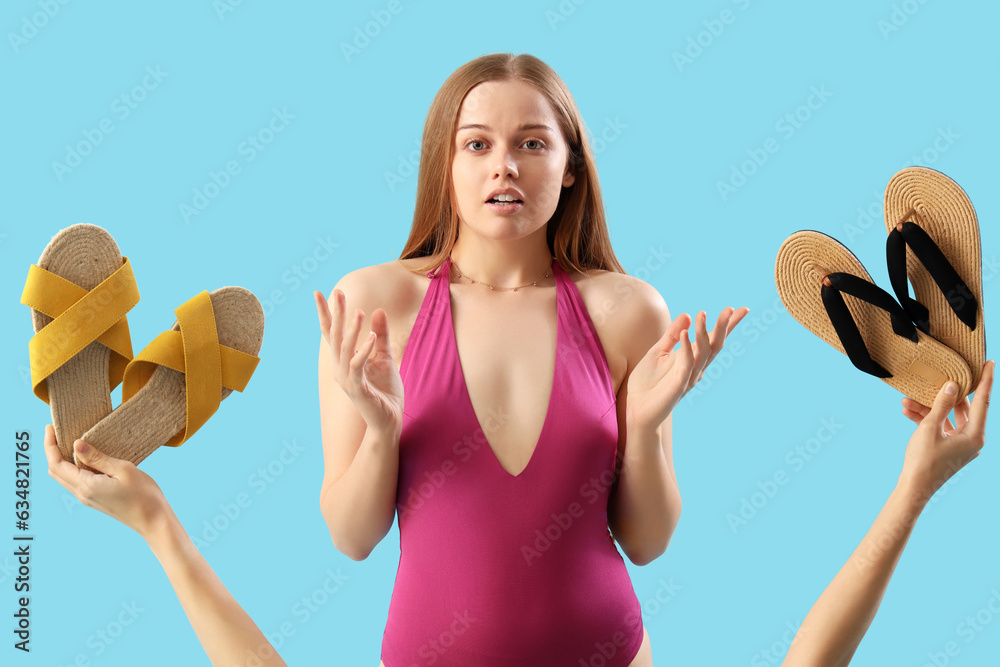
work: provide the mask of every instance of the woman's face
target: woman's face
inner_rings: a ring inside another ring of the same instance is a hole
[[[555,212],[562,188],[572,185],[575,176],[568,169],[569,148],[559,128],[556,116],[545,96],[532,85],[516,80],[482,82],[471,89],[464,99],[459,112],[452,166],[453,195],[460,220],[483,236],[499,239],[519,238],[542,228]],[[495,190],[509,188],[516,190],[513,196],[522,204],[504,205],[488,203]]]

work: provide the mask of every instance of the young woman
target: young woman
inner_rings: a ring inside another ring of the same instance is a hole
[[[621,273],[610,249],[592,156],[578,112],[563,84],[549,68],[533,57],[502,54],[475,59],[451,75],[432,105],[425,130],[414,229],[400,260],[351,272],[338,283],[329,301],[316,294],[322,337],[319,368],[325,472],[320,504],[336,547],[353,559],[365,558],[400,516],[401,556],[381,653],[386,667],[411,664],[463,665],[554,664],[652,665],[650,642],[616,542],[635,564],[649,563],[664,551],[679,517],[680,500],[672,465],[669,413],[714,358],[746,309],[723,311],[710,334],[702,312],[695,320],[695,341],[688,341],[689,315],[671,320],[660,295],[645,283]],[[212,664],[285,664],[200,556],[153,480],[133,466],[76,443],[77,457],[104,474],[96,475],[62,460],[50,427],[45,438],[50,474],[82,501],[135,529],[157,554]],[[857,613],[873,615],[881,597],[838,575],[836,596],[823,595],[803,626],[828,618],[794,640],[795,664],[817,664],[813,656],[851,655],[867,625],[851,625]],[[933,425],[945,418],[912,404],[910,417],[922,422],[907,451],[908,490],[940,470],[952,475],[958,468],[942,466]],[[977,392],[977,405],[948,436],[981,446],[991,369]],[[371,312],[371,336],[359,343],[365,312]],[[521,204],[491,203],[503,191]],[[883,550],[894,566],[898,552]]]
[[[703,312],[696,317],[694,341],[688,341],[689,315],[672,320],[661,296],[645,282],[622,273],[610,245],[594,161],[579,112],[563,81],[545,64],[530,55],[493,54],[466,63],[450,76],[433,100],[425,125],[413,226],[400,260],[353,271],[337,283],[329,303],[316,293],[324,339],[319,358],[319,385],[325,467],[321,504],[335,547],[353,559],[365,559],[399,516],[401,555],[382,645],[384,666],[397,667],[433,660],[442,665],[651,665],[651,651],[637,598],[615,541],[634,564],[647,564],[664,552],[680,515],[681,503],[672,463],[670,411],[693,386],[747,310],[724,309],[710,335]]]

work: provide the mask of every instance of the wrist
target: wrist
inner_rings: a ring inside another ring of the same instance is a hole
[[[176,544],[176,538],[179,530],[183,534],[183,528],[176,516],[169,507],[164,511],[157,514],[145,525],[142,531],[137,531],[158,558],[174,544]]]
[[[641,436],[646,435],[651,437],[660,435],[661,429],[663,422],[656,424],[652,424],[635,419],[631,414],[626,413],[626,427],[629,435]]]
[[[933,495],[936,489],[930,480],[903,471],[898,478],[896,486],[891,494],[910,507],[915,508],[919,511],[923,509]]]

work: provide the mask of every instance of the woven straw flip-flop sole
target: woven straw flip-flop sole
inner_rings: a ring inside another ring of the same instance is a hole
[[[919,331],[917,344],[893,333],[890,316],[886,311],[848,294],[843,294],[844,301],[856,324],[872,359],[892,374],[885,382],[924,405],[931,405],[942,385],[949,379],[956,381],[963,389],[970,385],[971,375],[967,364],[958,353]],[[871,278],[861,263],[847,248],[831,237],[816,231],[799,231],[788,237],[779,250],[775,267],[775,279],[779,295],[789,313],[809,330],[845,355],[845,350],[829,318],[821,297],[822,280],[828,273],[848,273],[871,282]]]
[[[50,408],[58,446],[65,460],[73,461],[73,444],[82,434],[112,411],[108,371],[110,350],[95,340],[46,378]],[[39,258],[36,265],[90,291],[121,267],[123,259],[118,246],[110,234],[102,228],[92,224],[77,224],[62,230],[53,237]],[[35,333],[54,320],[32,308],[32,319]]]
[[[891,232],[899,222],[913,221],[929,235],[968,286],[979,305],[975,329],[971,330],[956,316],[944,294],[911,249],[907,248],[907,274],[913,287],[914,298],[929,309],[930,335],[964,356],[973,376],[968,391],[972,391],[978,384],[986,358],[986,341],[983,311],[981,242],[976,213],[969,197],[957,183],[943,173],[925,167],[910,167],[895,174],[887,185],[884,201],[884,213],[887,231]]]
[[[186,426],[186,395],[184,374],[163,366],[158,366],[142,388],[84,435],[84,440],[109,456],[130,461],[137,465]],[[250,291],[240,287],[223,287],[210,294],[220,343],[256,357],[262,344],[264,325],[264,314],[260,303]],[[233,391],[223,386],[220,398],[224,399]],[[176,321],[172,329],[178,329]]]

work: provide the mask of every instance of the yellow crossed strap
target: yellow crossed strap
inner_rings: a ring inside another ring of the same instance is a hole
[[[221,401],[222,387],[243,392],[259,361],[257,357],[219,343],[214,313],[208,291],[204,291],[175,309],[180,330],[164,331],[139,353],[126,369],[123,386],[123,402],[129,400],[150,378],[159,364],[185,374],[186,406],[186,426],[164,444],[171,446],[179,446],[198,430],[217,410]]]
[[[33,391],[42,401],[49,402],[46,378],[95,340],[109,348],[109,391],[121,382],[127,365],[132,356],[132,349],[126,314],[140,299],[130,263],[125,256],[121,267],[90,291],[36,265],[31,265],[20,302],[52,318],[51,322],[36,333],[29,342],[29,352]]]

